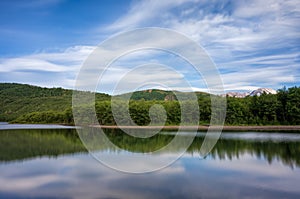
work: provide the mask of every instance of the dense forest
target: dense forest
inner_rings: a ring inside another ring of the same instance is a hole
[[[33,86],[20,84],[0,83],[0,121],[14,122],[19,123],[50,123],[73,124],[72,105],[72,90],[57,88],[44,88]],[[250,96],[242,98],[227,97],[227,110],[225,123],[228,125],[300,125],[300,87],[292,87],[279,89],[277,94],[263,94],[260,96]],[[149,110],[154,104],[158,104],[164,107],[167,116],[165,123],[167,125],[179,125],[181,121],[181,113],[180,104],[177,100],[176,95],[171,91],[163,91],[155,90],[140,91],[132,93],[116,96],[119,99],[117,104],[120,114],[125,105],[122,99],[128,95],[132,95],[129,105],[129,112],[132,120],[139,125],[146,125],[150,123],[150,114]],[[105,94],[97,93],[95,105],[97,117],[100,124],[111,125],[116,125],[111,109],[111,96]],[[210,95],[206,93],[196,92],[200,114],[200,124],[209,124],[211,118],[211,114],[210,103],[211,105]],[[157,125],[161,121],[163,114],[159,108],[157,113],[153,115],[152,119],[157,120]],[[192,108],[192,104],[188,99],[189,94],[186,92],[186,99],[181,103],[191,104],[190,112],[192,117],[194,109]],[[131,125],[130,121],[123,121],[124,124]],[[122,118],[122,113],[116,117]],[[188,125],[188,116],[185,121]]]
[[[0,121],[6,121],[11,122],[19,118],[33,116],[32,121],[28,120],[23,122],[30,123],[72,123],[72,121],[66,118],[72,117],[72,95],[73,91],[71,90],[59,88],[44,88],[30,85],[13,83],[0,83]],[[110,100],[110,96],[106,94],[97,93],[96,96],[97,101],[106,100]],[[33,118],[38,115],[39,118]]]

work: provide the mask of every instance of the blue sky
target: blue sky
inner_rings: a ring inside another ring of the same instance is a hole
[[[292,0],[254,0],[250,1],[244,0],[235,1],[187,0],[145,1],[88,1],[48,0],[31,0],[25,1],[1,0],[0,8],[0,82],[17,82],[49,87],[58,87],[73,88],[76,77],[83,62],[99,43],[120,32],[144,27],[157,27],[168,28],[184,34],[201,45],[212,58],[220,72],[226,90],[250,90],[261,87],[267,87],[277,89],[283,86],[300,86],[300,24],[300,2]],[[136,57],[131,56],[126,61],[115,63],[114,73],[107,73],[106,79],[113,79],[117,82],[126,71],[126,65],[163,62],[165,64],[174,66],[180,72],[187,68],[177,58],[157,53],[148,54],[144,52]],[[203,83],[195,81],[192,73],[183,73],[184,78],[190,81],[194,90],[205,90]],[[113,82],[110,85],[99,91],[110,92]],[[168,73],[156,71],[163,78],[168,78]]]

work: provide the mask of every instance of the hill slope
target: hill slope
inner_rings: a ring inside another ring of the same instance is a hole
[[[180,96],[180,99],[183,100],[189,100],[191,95],[191,94],[195,94],[198,98],[204,97],[208,97],[210,96],[208,93],[198,92],[193,93],[189,92],[170,91],[155,89],[147,89],[149,90],[137,91],[123,94],[115,96],[116,97],[122,99],[130,97],[131,100],[141,100],[150,101],[154,100],[161,101],[175,101],[177,100],[177,96]]]
[[[0,121],[10,121],[14,120],[22,115],[34,112],[53,111],[64,111],[71,108],[72,104],[72,90],[59,88],[44,88],[30,85],[13,83],[0,83]],[[106,94],[97,94],[96,97],[98,100],[103,99],[105,100],[110,99],[110,96]]]

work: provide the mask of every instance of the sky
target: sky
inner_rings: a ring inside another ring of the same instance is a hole
[[[125,31],[129,31],[138,28],[153,27],[166,28],[182,34],[199,44],[210,57],[218,69],[226,91],[250,91],[261,87],[272,88],[276,90],[283,87],[300,86],[300,1],[290,0],[242,0],[236,1],[232,0],[216,1],[209,0],[119,1],[103,0],[99,1],[41,0],[1,0],[0,8],[0,82],[13,82],[31,84],[46,87],[54,87],[73,88],[78,74],[84,62],[97,46],[106,40]],[[136,85],[144,85],[146,80],[153,81],[153,76],[167,83],[169,87],[180,90],[180,77],[187,81],[194,90],[206,91],[207,87],[202,77],[196,74],[192,67],[177,56],[166,52],[155,50],[145,50],[122,57],[112,64],[100,81],[102,85],[98,87],[100,92],[112,93],[117,83],[129,72],[136,67],[145,64],[162,64],[175,69],[172,74],[164,67],[154,67],[153,72],[148,68],[130,73],[131,81],[136,79]]]

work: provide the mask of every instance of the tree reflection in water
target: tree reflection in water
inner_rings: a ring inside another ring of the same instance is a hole
[[[80,153],[87,153],[87,151],[81,142],[77,133],[74,129],[44,129],[42,130],[32,129],[30,130],[4,130],[0,131],[0,162],[20,161],[30,158],[46,156],[53,158],[62,155]],[[300,167],[300,143],[299,139],[295,140],[257,140],[238,139],[232,136],[231,138],[223,138],[219,140],[209,155],[209,158],[224,160],[229,160],[240,157],[245,154],[249,154],[259,159],[264,159],[271,164],[275,160],[283,163],[283,164],[292,168],[296,167]],[[106,129],[105,134],[112,142],[120,148],[135,153],[145,153],[152,152],[161,148],[171,142],[175,135],[171,132],[163,132],[146,139],[133,137],[130,136],[120,130],[114,129]],[[186,153],[197,157],[204,138],[203,136],[196,136],[191,146],[188,148]],[[102,146],[97,146],[97,150],[102,151],[109,151],[112,153],[117,153],[121,151],[106,148]],[[179,149],[175,147],[171,149],[171,153],[176,153]],[[188,135],[180,135],[182,136],[189,136]],[[94,143],[97,144],[97,139]]]

